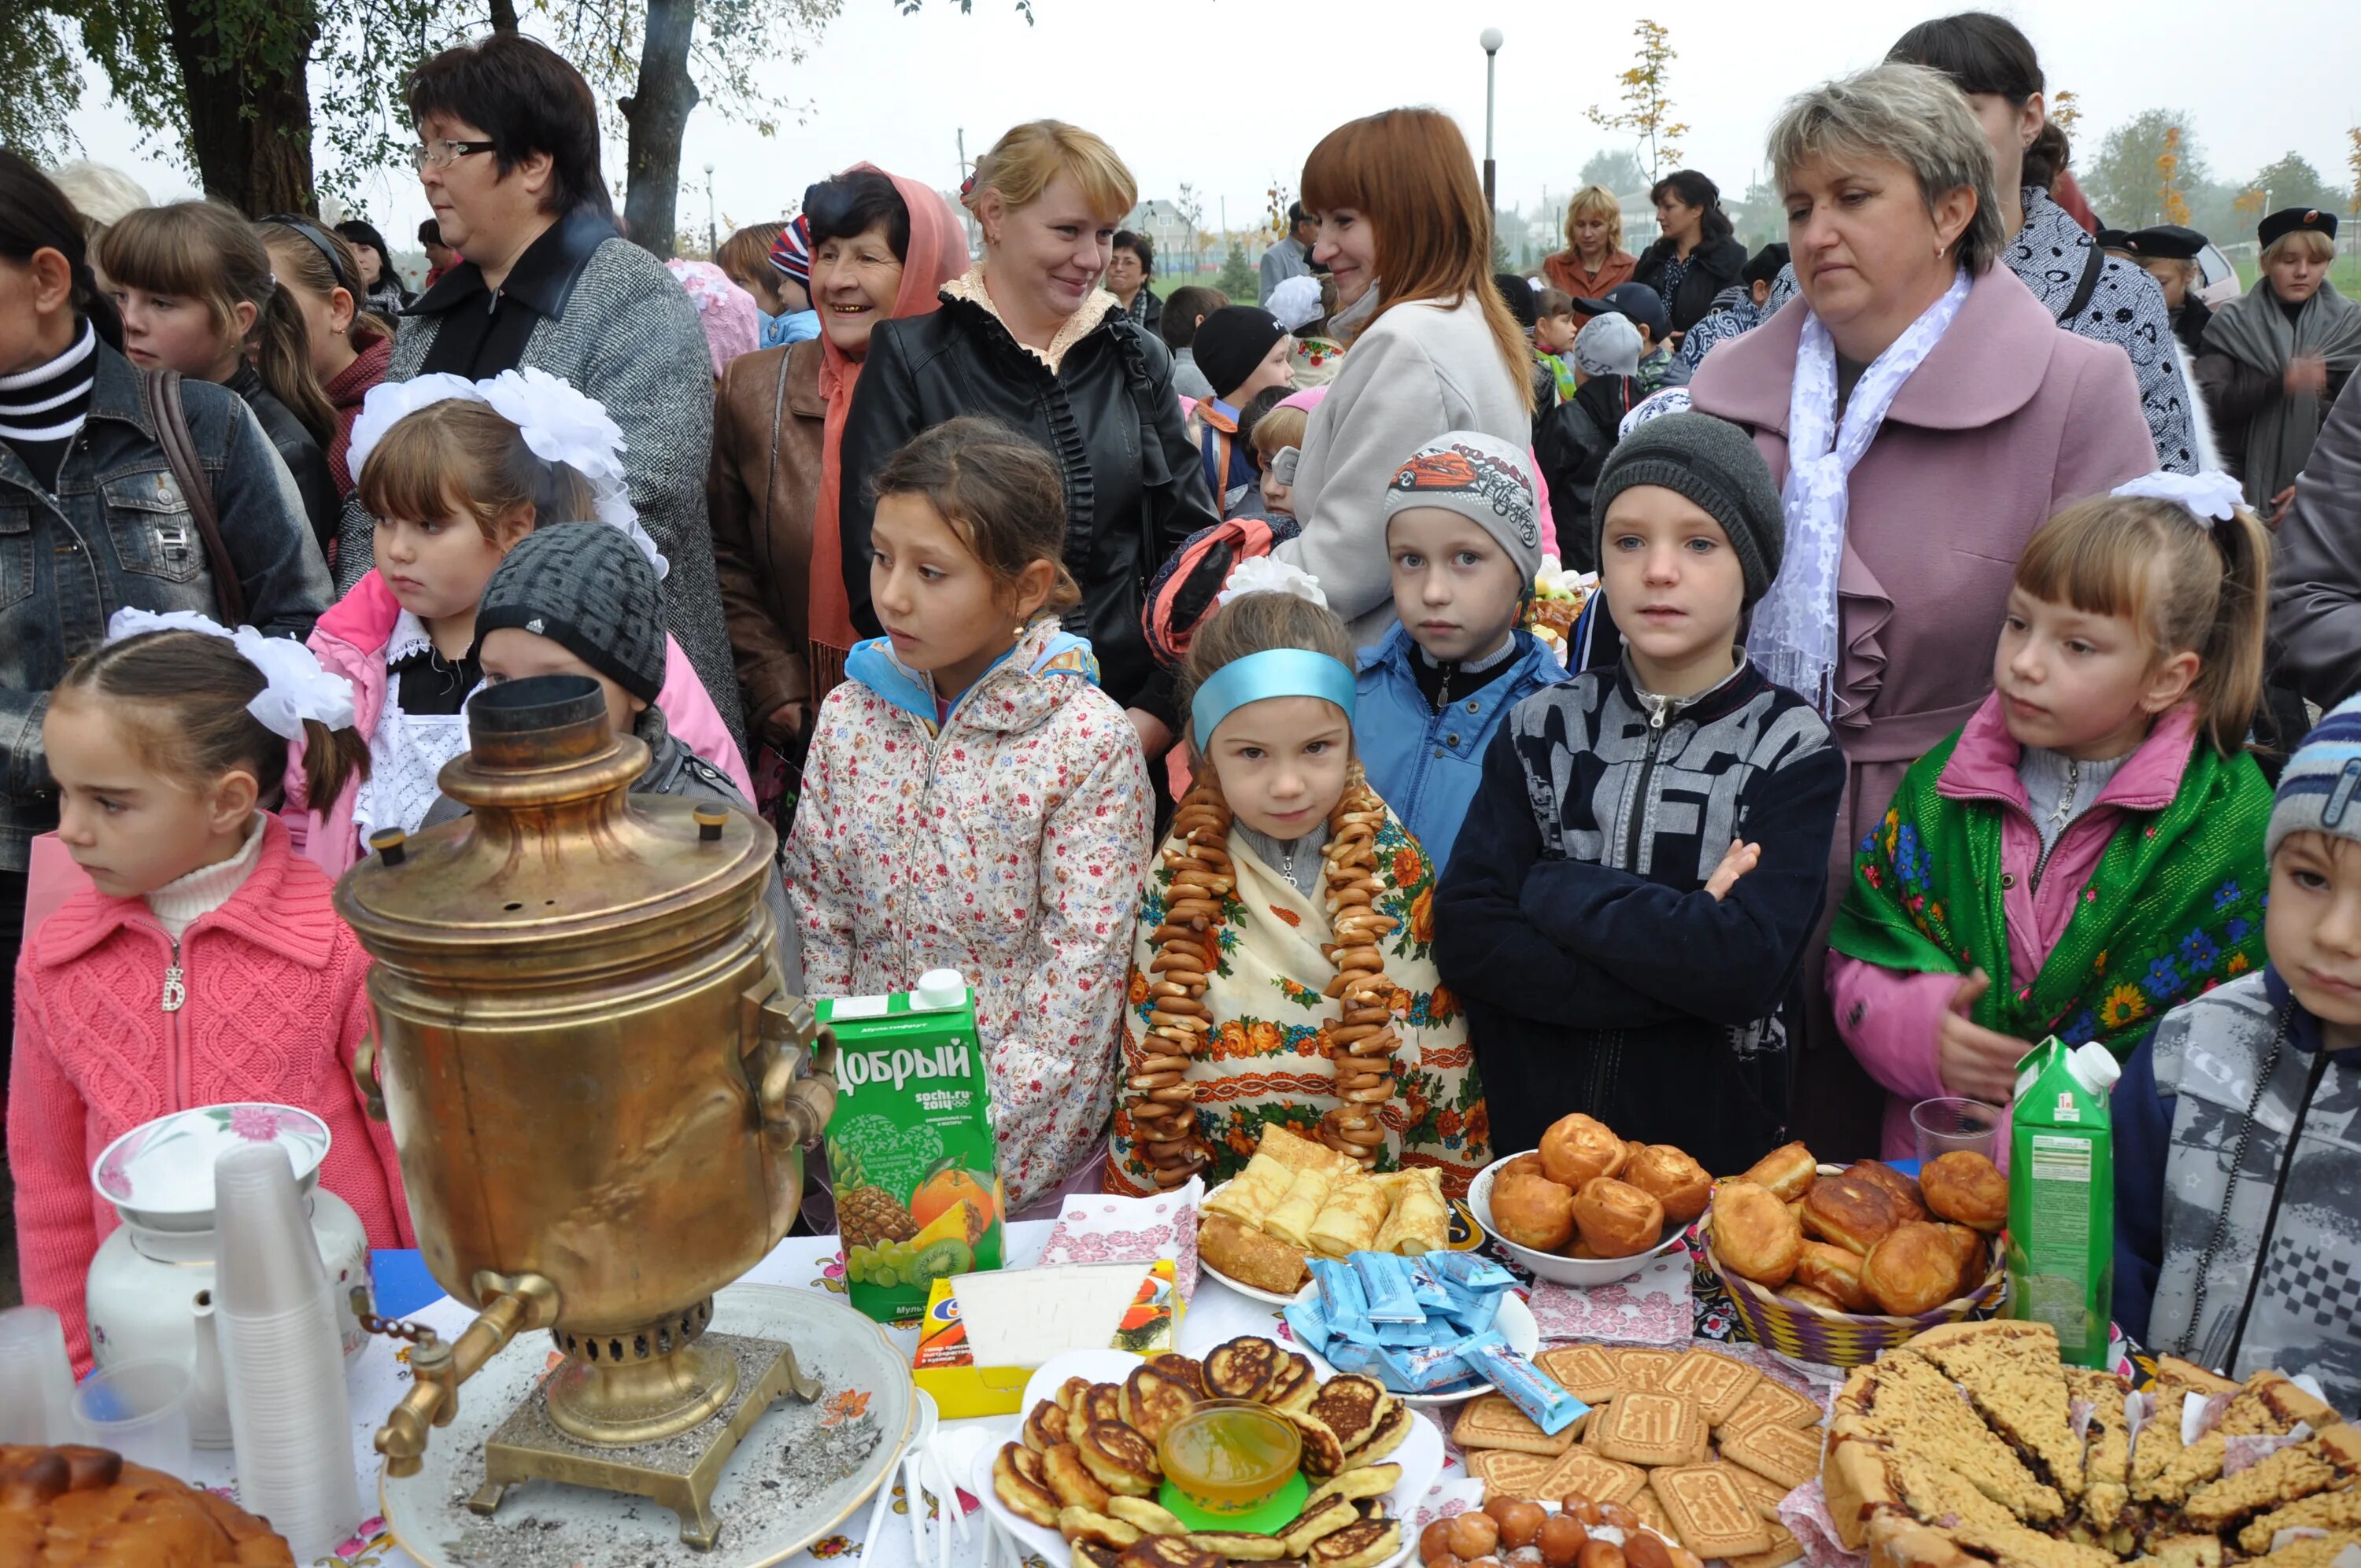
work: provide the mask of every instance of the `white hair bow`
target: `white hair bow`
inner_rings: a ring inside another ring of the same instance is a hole
[[[1247,594],[1261,592],[1290,593],[1326,609],[1329,603],[1316,577],[1296,566],[1266,554],[1249,558],[1235,565],[1215,601],[1216,607]]]
[[[475,382],[449,372],[423,375],[404,382],[384,382],[368,390],[349,438],[348,467],[357,476],[379,441],[401,418],[444,400],[482,401],[518,428],[529,449],[544,461],[564,464],[580,473],[592,488],[596,520],[622,528],[664,577],[669,563],[641,523],[630,499],[623,455],[627,446],[621,430],[600,403],[562,378],[528,367]]]
[[[194,611],[153,612],[127,607],[115,612],[109,621],[105,641],[109,644],[150,632],[181,630],[228,640],[264,675],[266,688],[247,703],[248,713],[274,733],[289,740],[302,739],[304,719],[316,720],[331,729],[348,728],[356,721],[352,687],[345,678],[327,671],[308,647],[291,639],[266,637],[250,625],[229,629]]]
[[[2160,471],[2136,478],[2114,488],[2111,493],[2114,497],[2158,499],[2178,503],[2196,516],[2218,521],[2229,521],[2246,502],[2240,481],[2219,470],[2206,470],[2191,476]]]

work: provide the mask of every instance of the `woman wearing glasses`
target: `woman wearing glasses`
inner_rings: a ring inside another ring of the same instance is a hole
[[[465,257],[401,317],[386,379],[395,382],[441,371],[479,379],[527,367],[564,378],[602,404],[625,433],[631,500],[669,564],[664,590],[666,621],[734,735],[741,735],[736,682],[720,606],[704,488],[712,431],[712,363],[694,305],[658,259],[620,236],[600,170],[597,106],[586,81],[554,51],[519,34],[501,33],[431,57],[412,77],[407,100],[420,140],[415,161],[443,238]],[[346,590],[371,565],[370,520],[356,501],[346,508],[336,578]]]

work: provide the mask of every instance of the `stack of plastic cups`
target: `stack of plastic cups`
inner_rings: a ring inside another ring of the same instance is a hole
[[[241,1506],[268,1519],[302,1563],[330,1554],[363,1518],[355,1472],[348,1397],[330,1288],[284,1150],[267,1143],[232,1150],[216,1160],[214,1174],[218,1262],[214,1290],[216,1332],[226,1389]]]
[[[79,1442],[82,1441],[72,1409],[74,1381],[59,1314],[51,1308],[23,1306],[0,1310],[0,1443],[39,1445]]]

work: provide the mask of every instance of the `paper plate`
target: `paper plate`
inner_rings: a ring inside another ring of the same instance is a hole
[[[1524,1299],[1512,1290],[1503,1292],[1494,1326],[1513,1351],[1529,1358],[1537,1353],[1541,1343],[1538,1324]],[[1455,1404],[1495,1391],[1495,1385],[1488,1381],[1435,1393],[1409,1393],[1389,1387],[1405,1405],[1429,1407]],[[1316,1352],[1300,1344],[1295,1346],[1312,1363],[1316,1375],[1323,1380],[1334,1375],[1333,1366]]]
[[[1409,1435],[1384,1462],[1400,1465],[1402,1478],[1387,1497],[1392,1511],[1403,1522],[1403,1549],[1379,1568],[1393,1568],[1414,1553],[1417,1540],[1410,1526],[1411,1517],[1442,1472],[1445,1457],[1442,1432],[1426,1417],[1412,1411]],[[1004,1442],[1018,1440],[1022,1419],[1009,1424],[1005,1438],[978,1451],[969,1489],[982,1500],[989,1519],[1028,1552],[1051,1563],[1065,1563],[1072,1550],[1055,1529],[1039,1526],[1015,1514],[999,1497],[993,1484],[992,1464]],[[1023,1409],[1029,1412],[1039,1399],[1051,1398],[1069,1376],[1081,1376],[1094,1382],[1119,1382],[1140,1364],[1140,1358],[1121,1351],[1080,1351],[1052,1359],[1035,1373],[1025,1389]]]

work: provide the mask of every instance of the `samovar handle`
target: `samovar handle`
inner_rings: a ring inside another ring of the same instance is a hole
[[[363,1108],[368,1119],[382,1123],[389,1119],[379,1071],[380,1049],[376,1012],[372,1004],[364,1034],[357,1044],[351,1065],[351,1074],[363,1102]]]
[[[765,1123],[780,1131],[792,1145],[806,1146],[818,1142],[824,1135],[835,1107],[838,1047],[832,1030],[819,1025],[811,1001],[781,991],[762,1002],[760,1014],[761,1051],[748,1062],[759,1108]]]

